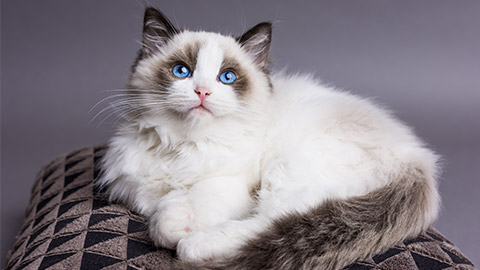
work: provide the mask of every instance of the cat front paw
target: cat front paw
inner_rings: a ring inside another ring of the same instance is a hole
[[[185,205],[179,204],[181,205],[169,205],[159,208],[151,217],[149,221],[149,232],[150,236],[156,245],[171,249],[175,249],[175,248],[180,240],[190,235],[195,228],[195,225],[193,219],[193,212]]]
[[[232,256],[237,247],[225,234],[220,231],[214,231],[198,231],[193,233],[189,236],[180,240],[177,246],[177,255],[182,261],[197,262],[212,261]]]

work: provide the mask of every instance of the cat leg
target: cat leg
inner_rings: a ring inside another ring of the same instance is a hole
[[[177,242],[182,238],[187,236],[193,226],[193,212],[191,209],[190,203],[188,200],[188,190],[175,190],[170,192],[159,200],[157,204],[154,212],[149,219],[149,234],[155,245],[172,249],[176,246]]]
[[[204,228],[193,233],[187,237],[180,240],[177,246],[177,255],[183,262],[203,262],[216,260],[230,257],[235,254],[236,250],[240,247],[253,236],[260,232],[265,230],[268,226],[269,222],[268,220],[259,216],[255,216],[242,220],[231,220],[219,225]]]
[[[150,235],[156,245],[168,248],[174,248],[180,240],[188,236],[199,229],[216,225],[233,218],[238,218],[244,215],[248,212],[251,200],[246,182],[243,177],[216,177],[198,182],[190,189],[172,191],[160,199],[157,205],[155,213],[151,217],[149,221],[149,229]]]
[[[216,226],[202,229],[195,232],[180,241],[177,247],[177,253],[180,259],[185,261],[198,262],[228,258],[236,254],[237,250],[250,240],[268,229],[274,220],[291,213],[303,212],[320,202],[325,195],[321,189],[314,189],[305,181],[295,181],[295,178],[290,178],[286,172],[285,164],[289,164],[288,161],[280,160],[274,160],[270,165],[263,175],[262,182],[262,186],[256,195],[257,201],[252,216],[241,220],[230,220]]]
[[[293,190],[271,191],[263,190],[259,194],[259,200],[257,205],[254,210],[256,214],[247,218],[240,220],[230,220],[218,225],[204,228],[193,233],[179,242],[177,248],[177,255],[182,261],[191,262],[195,262],[216,261],[220,259],[232,257],[237,251],[241,247],[247,242],[258,234],[267,230],[274,219],[301,207],[298,207],[299,198],[306,198],[311,197],[310,191],[305,189]]]

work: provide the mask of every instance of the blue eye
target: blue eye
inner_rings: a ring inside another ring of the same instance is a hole
[[[220,82],[221,82],[225,84],[230,84],[236,81],[237,77],[235,73],[231,71],[225,71],[221,73],[218,78]]]
[[[182,64],[176,64],[172,69],[172,71],[173,75],[179,78],[185,78],[189,76],[190,76],[191,72],[188,67]]]

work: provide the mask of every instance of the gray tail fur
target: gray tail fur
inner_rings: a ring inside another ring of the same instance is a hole
[[[248,269],[317,269],[330,270],[339,269],[359,259],[365,259],[383,251],[409,238],[417,235],[432,222],[436,214],[438,202],[436,187],[432,179],[426,179],[425,175],[418,169],[413,169],[399,181],[395,181],[385,186],[363,196],[353,197],[346,200],[329,200],[307,212],[302,214],[290,214],[275,221],[268,230],[258,235],[243,246],[234,257],[222,261],[197,264],[179,261],[175,264],[178,269],[229,269],[233,270]]]

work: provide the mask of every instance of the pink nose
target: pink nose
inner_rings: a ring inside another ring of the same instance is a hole
[[[194,90],[197,95],[198,95],[201,102],[203,103],[207,96],[209,96],[211,93],[212,92],[205,87],[198,87]]]

